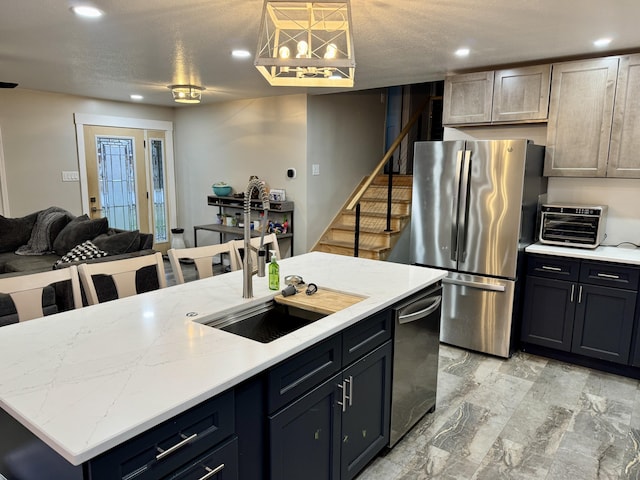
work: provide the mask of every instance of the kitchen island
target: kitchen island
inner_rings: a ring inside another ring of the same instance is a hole
[[[442,279],[444,271],[314,252],[280,261],[281,278],[294,273],[319,286],[362,296],[362,301],[269,343],[260,343],[202,324],[212,317],[262,303],[275,295],[267,287],[267,278],[254,278],[254,299],[242,299],[242,272],[235,272],[6,327],[0,328],[0,406],[72,465],[80,465],[150,429],[232,388],[289,358]]]

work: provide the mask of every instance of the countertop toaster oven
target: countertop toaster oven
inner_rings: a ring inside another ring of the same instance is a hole
[[[608,206],[604,205],[576,205],[542,204],[541,209],[540,242],[546,244],[586,248],[597,248],[605,237],[605,229]]]

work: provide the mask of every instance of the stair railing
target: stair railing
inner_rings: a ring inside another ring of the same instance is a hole
[[[393,176],[393,154],[418,120],[426,108],[429,104],[430,98],[427,98],[416,110],[394,141],[368,178],[354,196],[346,207],[346,210],[355,210],[354,258],[359,256],[360,218],[360,202],[366,191],[370,186],[378,174],[388,165],[387,205],[386,220],[386,232],[391,231],[392,186]]]

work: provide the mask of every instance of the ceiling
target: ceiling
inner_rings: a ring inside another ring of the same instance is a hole
[[[0,18],[0,81],[19,83],[19,88],[63,93],[128,102],[130,94],[141,94],[145,104],[174,106],[167,85],[189,83],[204,86],[203,103],[304,92],[327,93],[326,89],[301,89],[269,86],[253,65],[253,58],[238,60],[231,57],[232,49],[246,49],[255,54],[263,0],[92,0],[106,14],[98,20],[83,20],[72,14],[68,0],[16,0],[3,2]],[[357,90],[438,80],[448,72],[580,55],[589,56],[598,51],[591,43],[602,36],[613,39],[606,49],[612,53],[640,49],[640,30],[637,26],[640,10],[639,0],[525,0],[351,0],[356,68],[355,81]],[[470,49],[470,55],[462,60],[452,53],[464,45]]]

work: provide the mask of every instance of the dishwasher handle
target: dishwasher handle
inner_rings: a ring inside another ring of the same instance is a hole
[[[433,300],[429,306],[423,309],[413,313],[405,315],[399,315],[398,320],[399,324],[404,324],[412,322],[423,318],[428,316],[438,309],[442,301],[442,295],[437,295],[439,296],[431,297]]]

